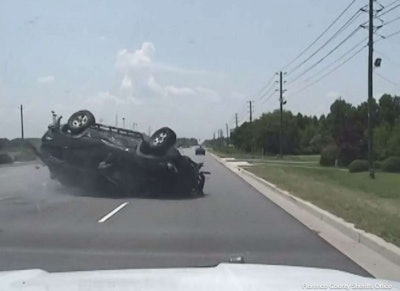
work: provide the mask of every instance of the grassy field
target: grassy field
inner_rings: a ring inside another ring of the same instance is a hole
[[[234,158],[239,160],[254,161],[264,161],[269,162],[267,161],[276,162],[282,162],[286,161],[301,162],[313,163],[317,164],[319,163],[320,155],[285,155],[281,161],[278,157],[279,156],[265,155],[261,155],[260,153],[256,154],[242,153],[238,152],[234,153],[227,153],[217,152],[210,149],[209,150],[209,151],[214,153],[223,158]]]
[[[246,168],[251,172],[304,199],[350,222],[354,223],[356,227],[375,234],[383,238],[388,241],[400,246],[400,174],[382,173],[377,173],[376,180],[371,180],[367,173],[351,173],[333,168],[318,168],[293,166],[289,164],[273,164],[265,163]]]

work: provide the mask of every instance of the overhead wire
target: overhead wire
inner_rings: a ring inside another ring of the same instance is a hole
[[[376,75],[385,81],[399,88],[400,88],[400,84],[395,82],[391,80],[379,73],[375,71],[374,74]]]
[[[396,9],[400,7],[400,3],[389,9],[387,8],[389,7],[393,4],[399,2],[400,2],[399,0],[395,1],[388,5],[383,9],[381,13],[377,13],[376,16],[379,17],[380,17],[387,14]]]
[[[289,72],[288,71],[288,75],[292,74],[294,72],[307,62],[324,48],[342,32],[350,26],[361,14],[361,10],[360,9],[355,13],[354,13],[352,17],[345,22],[338,30],[315,51],[305,59],[297,65]]]
[[[348,10],[354,4],[356,0],[354,0],[347,6],[346,6],[344,10],[335,18],[321,34],[310,44],[305,48],[294,58],[282,68],[284,69],[290,66],[291,65],[296,61],[307,51],[317,42],[327,33],[332,26],[336,24],[336,23]]]
[[[303,91],[319,82],[331,74],[339,68],[345,64],[361,52],[367,45],[365,45],[362,47],[349,57],[338,65],[319,78],[313,82],[296,91],[293,93],[291,94],[297,94]]]
[[[272,84],[273,84],[274,79],[275,75],[274,73],[268,80],[268,82],[259,90],[258,91],[255,95],[255,96],[259,95],[267,88]]]
[[[272,92],[270,91],[275,91],[275,86],[272,86],[268,89],[270,90],[268,90],[262,95],[261,96],[259,99],[259,101],[263,101],[264,97],[266,96],[270,93]]]
[[[390,63],[396,66],[400,67],[400,63],[398,63],[392,59],[393,58],[389,56],[385,53],[379,50],[376,50],[375,48],[375,52],[381,55],[387,59]]]
[[[263,105],[267,103],[267,102],[278,92],[274,91],[261,103]]]
[[[388,21],[384,22],[383,27],[392,23],[398,20],[400,20],[400,16],[399,16],[397,17],[396,17]]]
[[[322,62],[329,56],[334,52],[340,47],[357,32],[361,27],[359,26],[355,29],[338,44],[332,49],[323,57],[321,58],[313,64],[299,74],[293,79],[289,82],[293,83],[310,71],[312,69]]]
[[[384,36],[384,39],[387,39],[400,33],[400,29],[399,31],[394,32],[388,35]]]
[[[330,68],[345,57],[352,52],[358,48],[361,44],[365,43],[368,39],[368,37],[367,37],[363,39],[354,46],[348,50],[335,60],[329,64],[325,66],[324,67],[313,74],[305,79],[303,80],[306,82],[310,81],[310,80],[319,75],[325,71]]]

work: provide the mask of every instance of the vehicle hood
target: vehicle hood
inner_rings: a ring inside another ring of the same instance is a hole
[[[0,272],[0,290],[33,290],[37,291],[46,290],[66,290],[70,291],[79,290],[183,290],[280,290],[354,290],[400,290],[400,282],[387,281],[363,277],[340,271],[301,267],[244,264],[223,264],[213,267],[185,268],[167,269],[144,269],[122,270],[51,273],[38,269],[15,271]]]

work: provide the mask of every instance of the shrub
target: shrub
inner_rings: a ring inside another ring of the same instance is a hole
[[[16,154],[14,157],[14,161],[32,161],[36,159],[36,157],[34,153],[27,151],[23,152],[21,152]]]
[[[374,161],[374,168],[377,169],[381,169],[382,167],[382,162],[380,161]]]
[[[366,157],[362,152],[359,145],[355,146],[348,144],[344,145],[342,145],[339,150],[337,158],[337,162],[338,166],[343,167],[347,167],[354,160],[366,158]]]
[[[383,161],[382,166],[383,171],[388,172],[400,172],[400,157],[390,157]]]
[[[327,146],[322,150],[320,160],[320,165],[323,166],[335,166],[336,158],[337,160],[338,151],[338,147],[335,145],[331,145]]]
[[[368,171],[369,169],[369,164],[367,160],[354,160],[349,164],[348,168],[350,173],[361,172]]]
[[[13,163],[13,159],[9,154],[5,153],[0,153],[0,164],[6,164]]]

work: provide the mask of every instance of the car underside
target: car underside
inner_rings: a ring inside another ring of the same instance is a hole
[[[53,122],[42,138],[40,156],[42,160],[48,167],[52,178],[58,180],[62,185],[75,186],[85,189],[137,195],[156,194],[175,195],[202,195],[207,172],[201,170],[203,164],[194,162],[188,157],[183,155],[175,148],[176,136],[172,130],[166,127],[159,129],[151,137],[139,132],[96,123],[93,115],[88,110],[81,110],[71,116],[67,124],[61,125],[61,117],[53,116]]]

